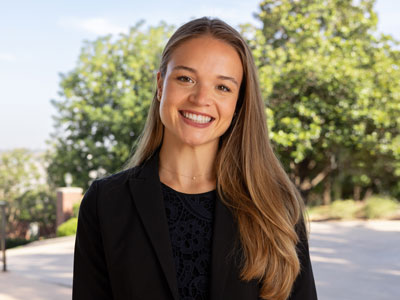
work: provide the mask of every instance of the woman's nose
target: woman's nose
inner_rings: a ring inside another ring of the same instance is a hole
[[[212,100],[212,89],[204,84],[199,84],[194,90],[192,94],[190,96],[190,101],[195,104],[203,106],[204,105],[206,106],[211,104]]]

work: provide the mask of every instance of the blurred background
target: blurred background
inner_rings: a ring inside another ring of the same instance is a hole
[[[119,171],[134,149],[136,139],[140,135],[155,88],[155,77],[162,49],[168,38],[178,26],[194,18],[205,16],[219,17],[239,30],[247,40],[252,50],[258,69],[270,134],[275,150],[286,170],[304,197],[311,221],[372,219],[399,220],[400,170],[400,2],[387,0],[325,0],[169,1],[75,1],[0,1],[0,200],[5,208],[7,249],[37,240],[75,234],[77,213],[82,195],[93,180]]]

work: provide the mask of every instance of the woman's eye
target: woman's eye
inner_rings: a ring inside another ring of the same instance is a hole
[[[227,87],[223,85],[219,85],[218,88],[220,90],[226,92],[230,92],[231,91],[230,88]]]
[[[178,80],[184,82],[193,82],[193,81],[190,77],[186,76],[181,76],[177,77]]]

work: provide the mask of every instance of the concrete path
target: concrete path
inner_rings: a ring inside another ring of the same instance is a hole
[[[73,251],[75,236],[52,239],[30,243],[29,245],[13,249],[8,250],[6,255],[8,272],[4,273],[0,271],[0,300],[20,300],[24,299],[35,300],[70,300],[72,297],[72,279]]]
[[[319,299],[326,300],[391,300],[400,299],[400,221],[355,221],[351,222],[332,222],[312,223],[311,230],[310,251]]]
[[[319,300],[387,300],[400,299],[400,221],[371,221],[367,222],[354,221],[350,222],[324,222],[311,224],[311,232],[310,249]],[[16,249],[7,250],[8,268],[9,272],[5,273],[0,272],[0,300],[54,300],[71,300],[73,252],[74,237],[67,237],[38,242]]]

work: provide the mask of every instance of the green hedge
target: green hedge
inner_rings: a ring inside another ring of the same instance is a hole
[[[76,234],[78,218],[74,217],[68,220],[60,225],[57,229],[57,236],[59,237],[64,236],[68,236]]]
[[[77,218],[79,214],[79,211],[81,202],[77,202],[79,203],[75,203],[73,206],[73,217],[76,217]]]
[[[365,201],[343,200],[336,200],[329,205],[310,207],[306,209],[311,220],[333,220],[366,219],[373,219],[390,218],[400,216],[400,204],[394,199],[378,195],[373,195]]]
[[[360,205],[353,200],[336,200],[338,201],[334,201],[331,205],[330,214],[331,218],[336,219],[355,219],[358,213],[361,209]]]
[[[25,245],[31,242],[37,240],[35,239],[31,239],[15,238],[6,238],[6,249],[14,248],[20,246]]]
[[[395,214],[395,213],[399,207],[399,204],[394,199],[386,197],[376,196],[374,196],[367,199],[366,204],[364,208],[365,217],[369,219],[385,218],[390,217]]]

